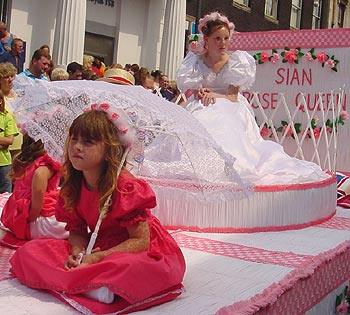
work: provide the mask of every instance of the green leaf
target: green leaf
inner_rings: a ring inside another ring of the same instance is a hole
[[[311,121],[311,125],[312,129],[315,129],[317,124],[315,120],[316,119],[312,119]]]
[[[193,38],[194,41],[198,41],[198,35],[196,34]]]
[[[345,286],[343,293],[344,296],[347,296],[348,286]]]
[[[280,127],[275,130],[278,132],[282,132],[283,131],[283,127]]]
[[[342,299],[343,295],[344,294],[341,294],[337,296],[336,299],[336,304],[335,302],[336,306],[336,307],[341,304]]]
[[[330,69],[334,71],[337,72],[337,69],[333,67],[333,68]]]
[[[312,54],[313,54],[315,49],[313,48],[311,48],[309,52]]]
[[[284,49],[285,50],[289,51],[290,49],[290,48],[286,46]]]
[[[281,122],[282,126],[287,126],[288,125],[287,121],[282,120]]]
[[[258,63],[261,64],[265,63],[259,59]]]
[[[294,126],[295,129],[297,134],[299,134],[301,131],[301,123],[295,123]]]
[[[299,64],[299,61],[297,60],[293,61],[296,63],[294,64]]]
[[[272,49],[272,53],[277,53],[277,50],[276,49]]]
[[[283,59],[282,62],[283,63],[287,63],[287,60]]]

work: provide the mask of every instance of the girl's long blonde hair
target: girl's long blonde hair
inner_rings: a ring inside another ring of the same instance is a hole
[[[77,117],[73,122],[69,130],[69,134],[66,142],[65,151],[65,157],[63,165],[63,176],[60,194],[64,200],[64,207],[68,210],[76,210],[79,199],[81,186],[83,179],[83,175],[82,171],[76,170],[70,161],[68,155],[68,147],[72,137],[80,137],[84,139],[88,139],[104,143],[105,147],[105,160],[103,170],[98,182],[98,190],[100,195],[99,204],[100,212],[108,197],[115,190],[117,182],[117,171],[120,165],[125,148],[121,143],[116,129],[114,125],[110,120],[106,112],[97,110],[90,110]]]

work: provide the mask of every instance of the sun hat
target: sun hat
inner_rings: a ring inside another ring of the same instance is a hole
[[[110,83],[126,85],[135,85],[135,79],[133,75],[129,72],[123,69],[116,68],[113,68],[106,70],[103,77],[96,80],[101,81],[110,82]]]

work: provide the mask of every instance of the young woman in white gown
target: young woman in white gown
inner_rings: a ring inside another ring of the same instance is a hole
[[[228,47],[234,26],[226,17],[214,11],[200,20],[199,29],[202,33],[203,42],[197,41],[190,44],[190,49],[197,52],[189,52],[178,69],[177,76],[177,82],[181,91],[192,90],[194,98],[188,102],[186,107],[202,124],[222,148],[236,158],[234,166],[241,178],[246,179],[257,185],[291,184],[318,181],[330,177],[319,166],[314,163],[293,158],[285,153],[282,146],[272,141],[264,140],[261,136],[252,111],[247,100],[239,91],[249,87],[254,83],[256,67],[254,58],[245,51],[228,52]]]

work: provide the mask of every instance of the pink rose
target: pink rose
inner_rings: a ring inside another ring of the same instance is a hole
[[[345,121],[349,118],[347,111],[342,111],[340,115],[341,115],[342,120]]]
[[[332,132],[332,128],[328,126],[326,126],[326,130],[329,134],[330,133]]]
[[[297,57],[298,51],[294,49],[292,50],[285,50],[285,54],[284,59],[288,61],[288,63],[292,64],[298,59]]]
[[[98,106],[98,104],[91,104],[91,109],[93,110],[97,110]]]
[[[122,126],[118,126],[118,128],[117,128],[120,133],[122,134],[126,134],[128,130],[128,127],[124,125],[120,125]]]
[[[280,58],[279,54],[277,53],[273,53],[271,57],[271,62],[275,64]]]
[[[115,112],[113,112],[113,113],[109,115],[110,119],[113,121],[117,120],[120,116]]]
[[[326,54],[324,53],[326,52],[321,52],[316,55],[316,56],[319,62],[321,63],[325,63],[328,58]]]
[[[349,306],[348,302],[345,299],[337,306],[336,310],[338,310],[336,311],[342,314],[346,314],[347,312],[347,310]]]
[[[313,128],[313,132],[315,139],[318,139],[320,135],[320,129],[319,128],[315,128],[314,130]]]
[[[311,53],[310,52],[306,52],[304,56],[305,56],[305,57],[309,62],[313,61],[313,58]]]
[[[329,68],[333,68],[335,65],[335,64],[334,60],[330,59],[329,58],[326,62],[326,64]]]
[[[192,41],[189,45],[189,50],[194,53],[198,55],[198,54],[202,54],[204,50],[204,48],[203,44],[197,41]]]
[[[110,105],[106,103],[103,103],[99,105],[99,109],[105,111],[107,111],[110,107]]]
[[[262,52],[261,55],[261,61],[265,63],[265,62],[269,61],[269,54],[266,52]]]
[[[282,129],[283,134],[286,134],[286,136],[291,136],[293,133],[293,131],[291,127],[287,125],[283,126],[283,131]]]
[[[267,136],[268,134],[268,128],[264,126],[260,131],[260,135],[263,137]]]

